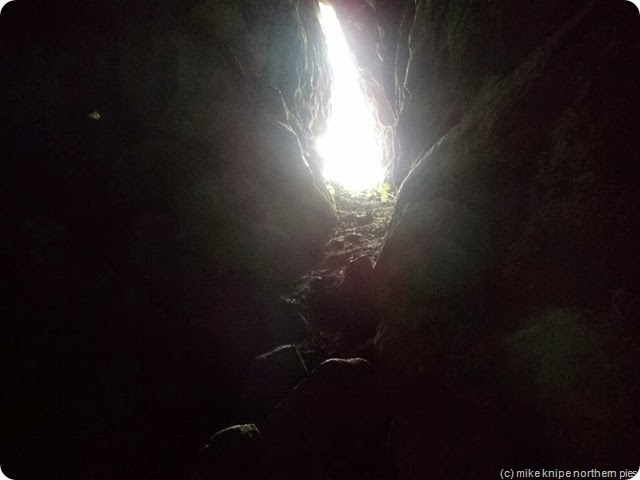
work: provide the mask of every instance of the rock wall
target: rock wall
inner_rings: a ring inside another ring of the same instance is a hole
[[[568,466],[609,465],[614,469],[633,464],[639,453],[633,434],[639,428],[637,391],[631,374],[640,364],[638,344],[638,284],[635,271],[640,259],[637,191],[640,129],[636,116],[640,98],[638,62],[640,23],[636,8],[628,2],[419,2],[415,4],[411,29],[401,28],[395,68],[398,119],[396,131],[402,151],[396,172],[403,179],[391,225],[375,270],[384,318],[376,342],[390,401],[395,412],[391,436],[398,478],[470,478],[494,478],[505,465]]]
[[[234,372],[255,355],[301,334],[294,316],[273,302],[309,267],[333,228],[336,212],[308,143],[325,120],[330,82],[315,0],[265,1],[51,2],[22,0],[3,7],[1,22],[3,209],[7,215],[2,261],[8,266],[5,276],[9,376],[2,386],[13,392],[8,401],[8,431],[1,464],[23,479],[46,467],[48,475],[75,478],[110,474],[135,478],[172,476],[171,467],[200,445],[199,432],[210,432],[234,414]]]
[[[329,78],[315,0],[212,0],[111,2],[16,0],[1,10],[0,31],[4,235],[2,239],[6,354],[0,465],[10,478],[183,478],[193,456],[212,432],[237,422],[244,425],[212,439],[209,472],[254,470],[257,466],[237,463],[257,435],[256,418],[243,418],[240,372],[257,355],[305,334],[300,318],[278,299],[313,262],[336,223],[335,208],[309,143],[326,122]],[[374,311],[366,261],[366,317],[380,318],[372,362],[332,360],[314,374],[271,416],[261,437],[272,440],[261,461],[283,475],[333,477],[350,472],[360,478],[498,478],[500,467],[636,469],[640,423],[636,374],[639,366],[638,209],[640,19],[636,8],[623,0],[538,1],[342,0],[334,1],[384,125],[393,127],[396,143],[393,176],[400,189],[390,227],[373,274],[381,312]],[[219,454],[215,443],[238,439],[240,456]]]
[[[395,173],[397,181],[403,178],[419,155],[423,153],[445,133],[459,122],[463,113],[469,108],[482,87],[512,71],[529,53],[587,3],[586,0],[527,2],[478,1],[463,4],[437,1],[406,2],[405,13],[395,52],[395,86],[387,92],[393,95],[398,116],[397,132],[400,152]]]

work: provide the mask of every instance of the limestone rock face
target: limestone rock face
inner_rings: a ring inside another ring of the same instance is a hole
[[[538,12],[560,21],[552,25],[521,25],[521,36],[507,22],[487,23],[494,9],[475,12],[453,3],[417,2],[410,43],[413,47],[406,77],[397,88],[407,87],[396,128],[405,149],[419,156],[399,191],[394,217],[375,271],[385,317],[376,344],[398,412],[398,459],[404,478],[422,478],[441,464],[445,468],[437,478],[446,478],[447,453],[429,447],[441,441],[458,447],[450,461],[494,475],[496,465],[506,458],[579,464],[589,461],[623,463],[637,456],[637,447],[631,439],[637,420],[637,400],[628,368],[640,362],[637,346],[622,352],[616,344],[624,338],[638,339],[638,285],[635,270],[640,259],[637,191],[640,129],[636,116],[640,100],[638,61],[640,22],[636,9],[626,2],[593,2],[581,9],[569,2],[556,12],[550,5]],[[429,432],[422,427],[436,421],[427,413],[431,407],[447,420]],[[494,8],[539,8],[519,2],[489,2]],[[504,78],[482,85],[492,74],[509,72]],[[434,391],[447,401],[433,400]]]

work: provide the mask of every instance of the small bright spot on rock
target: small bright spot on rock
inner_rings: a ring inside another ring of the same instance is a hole
[[[324,177],[350,190],[357,191],[376,187],[384,181],[384,169],[382,165],[382,150],[375,131],[376,122],[371,104],[367,99],[360,85],[358,70],[351,56],[348,45],[333,8],[320,2],[320,20],[326,39],[329,59],[333,72],[333,82],[331,100],[331,113],[325,134],[316,140],[316,149],[324,160]]]
[[[100,120],[101,118],[101,116],[99,112],[98,111],[94,111],[90,113],[87,116],[93,120]]]

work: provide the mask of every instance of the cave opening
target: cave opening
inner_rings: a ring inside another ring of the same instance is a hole
[[[285,478],[406,480],[433,476],[495,478],[507,466],[565,466],[581,472],[591,464],[627,472],[639,455],[640,408],[636,377],[640,360],[639,207],[640,153],[640,18],[634,2],[606,0],[461,2],[398,0],[177,1],[88,2],[9,1],[0,14],[3,127],[4,279],[0,465],[8,478],[236,479]]]
[[[332,73],[332,84],[329,115],[326,131],[316,139],[316,150],[324,161],[323,175],[328,181],[336,183],[349,191],[356,192],[379,187],[384,182],[385,172],[383,165],[382,142],[374,111],[374,106],[363,90],[361,76],[352,56],[351,50],[332,5],[321,3],[319,18],[326,41],[328,58]]]

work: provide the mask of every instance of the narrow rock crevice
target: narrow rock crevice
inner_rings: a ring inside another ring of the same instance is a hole
[[[325,244],[320,261],[304,276],[296,289],[286,298],[299,309],[309,329],[309,337],[298,346],[310,365],[317,365],[320,361],[333,357],[363,356],[372,361],[372,343],[380,317],[374,282],[374,266],[380,252],[394,206],[394,194],[388,186],[380,190],[358,193],[349,192],[335,185],[334,196],[339,221],[330,240]]]
[[[502,468],[634,470],[640,457],[639,350],[640,182],[640,17],[635,3],[622,0],[503,0],[464,2],[441,0],[324,0],[336,10],[375,114],[390,186],[356,195],[326,181],[315,141],[326,131],[332,78],[316,0],[138,0],[130,2],[16,0],[5,5],[0,16],[0,78],[3,236],[0,242],[3,270],[0,466],[8,478],[129,479],[362,479],[397,480],[497,478]]]

